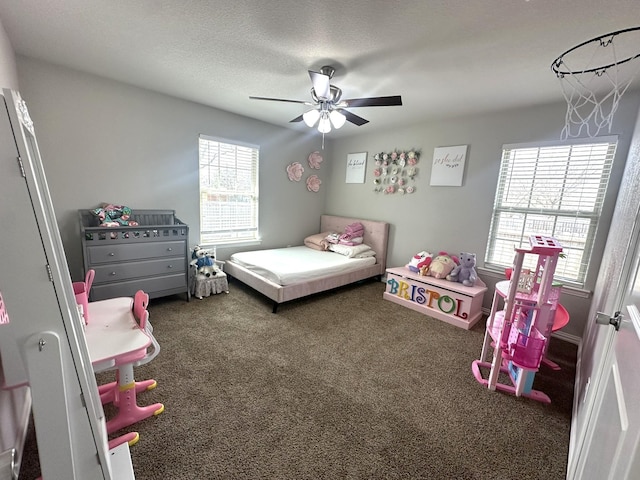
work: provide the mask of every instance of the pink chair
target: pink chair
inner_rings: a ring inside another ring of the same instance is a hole
[[[76,303],[82,307],[82,314],[86,325],[89,321],[89,311],[88,306],[90,290],[94,279],[95,273],[93,269],[87,271],[84,282],[73,282],[73,288],[75,296]]]

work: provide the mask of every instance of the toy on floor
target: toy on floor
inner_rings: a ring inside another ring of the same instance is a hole
[[[565,327],[569,323],[570,317],[569,313],[563,305],[558,302],[554,312],[553,322],[549,334],[557,331]],[[544,355],[541,363],[556,371],[561,370],[561,367],[556,363],[550,360],[546,356],[546,352],[548,349],[548,340],[544,351]],[[511,268],[505,268],[505,277],[510,281],[513,269]]]
[[[477,274],[475,268],[476,262],[476,258],[475,254],[462,252],[460,255],[459,260],[459,265],[455,266],[449,275],[445,276],[447,280],[461,283],[466,286],[473,286],[477,279]]]
[[[472,362],[472,371],[477,381],[490,390],[498,390],[520,396],[525,396],[544,403],[551,403],[548,395],[532,388],[535,375],[544,357],[557,312],[559,321],[563,320],[564,308],[558,310],[561,285],[552,280],[562,247],[556,238],[534,235],[529,238],[530,248],[515,248],[515,255],[509,280],[496,283],[494,297],[486,328],[482,351],[479,359]],[[532,279],[530,287],[524,292],[521,287],[521,275],[526,269],[522,269],[526,254],[537,256],[537,264],[535,270],[531,269],[525,276]],[[489,362],[484,360],[493,348],[493,359]],[[482,370],[488,370],[488,377],[484,378]],[[508,378],[508,384],[500,380]]]

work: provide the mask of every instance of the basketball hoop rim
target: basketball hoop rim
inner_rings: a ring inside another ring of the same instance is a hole
[[[563,64],[563,57],[576,50],[590,43],[602,40],[604,38],[611,37],[612,39],[619,34],[640,30],[640,26],[637,26],[601,35],[581,43],[566,51],[560,55],[552,62],[551,67],[552,71],[559,77],[569,75],[574,75],[590,73],[603,72],[615,65],[620,65],[640,57],[640,52],[636,55],[627,58],[607,65],[580,71],[562,70],[560,69]]]

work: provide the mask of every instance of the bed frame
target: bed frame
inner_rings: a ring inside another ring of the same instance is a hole
[[[230,260],[226,261],[224,269],[225,273],[258,291],[273,301],[273,313],[277,312],[278,305],[282,303],[339,287],[370,278],[376,277],[380,278],[384,275],[386,267],[387,248],[389,233],[389,224],[384,222],[328,215],[321,215],[320,232],[343,232],[346,226],[355,222],[360,222],[365,228],[364,243],[370,246],[376,253],[376,264],[365,266],[358,270],[342,274],[332,274],[301,283],[281,286],[256,274]]]

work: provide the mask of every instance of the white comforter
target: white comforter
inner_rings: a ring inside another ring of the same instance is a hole
[[[350,272],[368,265],[372,265],[376,263],[375,257],[363,258],[350,258],[334,252],[317,250],[304,246],[235,253],[231,255],[230,260],[258,274],[279,285],[289,285],[306,281],[327,275]]]

